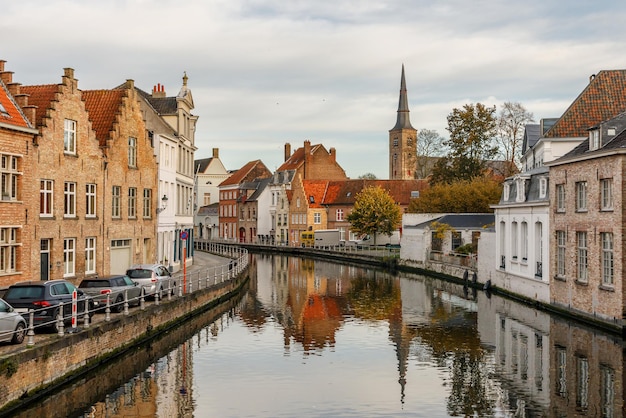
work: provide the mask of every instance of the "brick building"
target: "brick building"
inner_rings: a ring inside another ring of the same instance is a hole
[[[33,244],[32,235],[35,228],[35,223],[31,214],[36,213],[34,205],[38,197],[35,173],[28,169],[34,165],[35,157],[33,142],[37,131],[20,108],[26,97],[20,94],[20,85],[13,82],[11,72],[5,70],[5,61],[0,61],[0,172],[1,176],[0,189],[0,287],[5,287],[17,281],[30,280],[36,273],[30,260],[30,254]]]
[[[417,131],[411,124],[409,115],[408,98],[405,78],[404,65],[402,67],[399,101],[396,124],[389,132],[389,179],[396,180],[402,180],[413,179],[417,177]]]

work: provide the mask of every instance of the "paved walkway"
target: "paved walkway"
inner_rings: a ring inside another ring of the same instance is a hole
[[[206,269],[212,269],[219,266],[226,265],[230,262],[229,258],[195,250],[193,265],[187,267],[186,271],[188,277],[192,274],[200,272]],[[0,357],[23,350],[28,349],[27,344],[27,336],[22,344],[16,345],[0,342]],[[42,330],[41,331],[35,330],[35,345],[44,341],[54,338],[58,338],[58,334],[52,331]],[[96,313],[91,320],[93,324],[104,321],[105,317],[104,313]],[[111,313],[112,319],[116,316],[123,315],[123,313]],[[80,328],[84,323],[82,319],[79,319],[78,324]],[[147,306],[155,302],[150,300],[145,302]],[[141,309],[138,307],[128,308],[131,309]],[[174,274],[182,274],[182,270]]]

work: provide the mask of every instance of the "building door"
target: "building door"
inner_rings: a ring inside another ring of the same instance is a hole
[[[113,240],[112,239],[110,247],[110,274],[124,274],[131,264],[131,239]]]
[[[239,242],[246,242],[246,233],[245,228],[241,227],[239,231]]]
[[[49,280],[50,268],[50,249],[51,247],[49,239],[42,239],[40,243],[40,280],[45,281]]]

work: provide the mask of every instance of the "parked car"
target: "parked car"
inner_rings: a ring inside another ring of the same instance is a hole
[[[62,315],[66,324],[71,324],[72,312],[72,295],[75,289],[77,293],[77,313],[82,320],[87,305],[90,318],[93,314],[93,302],[82,290],[78,289],[69,281],[58,279],[60,280],[19,282],[10,286],[4,296],[4,300],[14,307],[15,311],[26,315],[30,309],[34,310],[34,326],[45,326],[57,331],[57,317],[62,304]]]
[[[158,264],[137,264],[130,267],[126,273],[132,280],[140,284],[144,289],[146,295],[153,296],[158,292],[161,299],[168,288],[171,292],[175,288],[176,284],[169,271],[164,265]]]
[[[26,322],[23,316],[14,310],[15,309],[4,300],[0,298],[0,341],[5,342],[9,341],[15,344],[19,344],[23,342],[25,336]]]
[[[139,305],[141,296],[143,292],[143,287],[138,283],[133,281],[126,275],[121,275],[113,275],[83,279],[79,285],[79,289],[92,298],[95,309],[102,309],[106,308],[107,300],[108,295],[110,306],[112,311],[117,312],[123,311],[125,297],[127,298],[130,305]]]

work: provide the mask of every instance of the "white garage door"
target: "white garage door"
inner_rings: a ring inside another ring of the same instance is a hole
[[[112,240],[110,248],[110,274],[125,274],[126,271],[131,264],[131,242],[130,238],[125,240]]]

